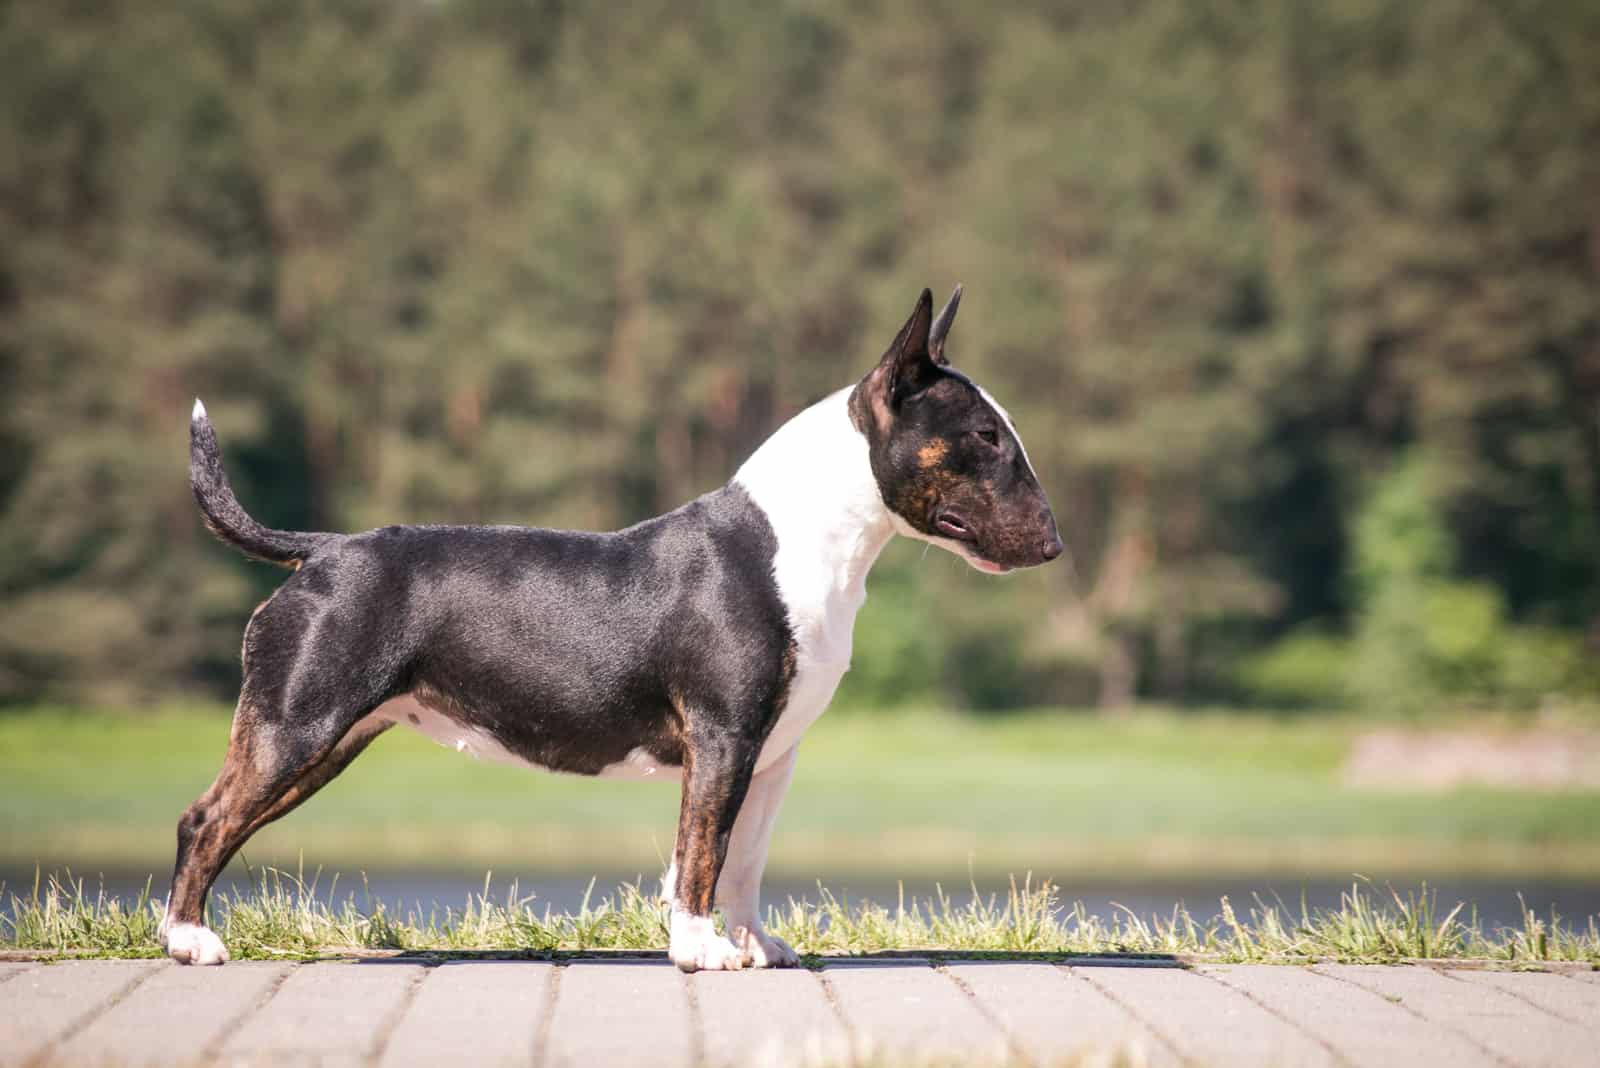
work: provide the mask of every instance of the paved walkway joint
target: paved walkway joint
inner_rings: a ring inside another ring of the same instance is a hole
[[[290,963],[237,962],[217,968],[186,968],[155,960],[0,964],[0,1065],[338,1064],[395,1066],[433,1064],[702,1066],[956,1063],[1038,1065],[1121,1054],[1150,1066],[1600,1066],[1600,976],[1593,972],[1529,973],[1422,966],[1126,965],[896,959],[828,960],[820,970],[682,974],[664,960],[456,961],[441,964],[403,959]]]

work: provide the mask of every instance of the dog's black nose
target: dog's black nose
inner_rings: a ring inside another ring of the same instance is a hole
[[[1044,541],[1041,551],[1044,560],[1048,562],[1060,556],[1064,549],[1064,544],[1058,534]]]

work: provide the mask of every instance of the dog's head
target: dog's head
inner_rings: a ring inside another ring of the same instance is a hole
[[[960,301],[960,286],[935,320],[931,292],[924,290],[914,311],[876,367],[855,388],[850,397],[851,419],[868,440],[871,467],[881,494],[900,532],[953,551],[979,570],[995,573],[1042,564],[1055,558],[1064,550],[1050,507],[1009,416],[986,392],[950,366],[944,352],[946,338]]]

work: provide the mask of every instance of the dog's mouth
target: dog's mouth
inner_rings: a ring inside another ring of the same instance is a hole
[[[942,534],[958,542],[971,543],[976,542],[976,534],[967,523],[955,514],[947,511],[941,511],[935,518],[935,527]]]
[[[941,511],[936,514],[934,521],[935,529],[943,536],[960,544],[959,554],[975,569],[991,574],[1002,574],[1012,570],[1010,566],[994,562],[980,555],[977,548],[978,536],[970,524],[953,512]]]

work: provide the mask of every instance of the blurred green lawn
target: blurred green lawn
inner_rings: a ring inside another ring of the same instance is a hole
[[[1600,874],[1600,792],[1552,793],[1475,789],[1433,794],[1348,788],[1340,783],[1340,763],[1363,724],[1346,718],[1144,713],[1124,721],[1040,711],[986,720],[943,714],[830,714],[808,735],[774,843],[773,868],[798,873],[1034,872],[1114,875],[1262,873],[1405,876],[1480,874],[1588,876]],[[529,869],[652,872],[671,847],[678,791],[670,784],[586,780],[472,761],[396,728],[305,807],[258,836],[245,851],[252,861],[352,869]],[[227,741],[228,718],[213,708],[112,715],[41,709],[0,716],[0,866],[71,866],[78,871],[167,867],[176,816],[211,781]]]

